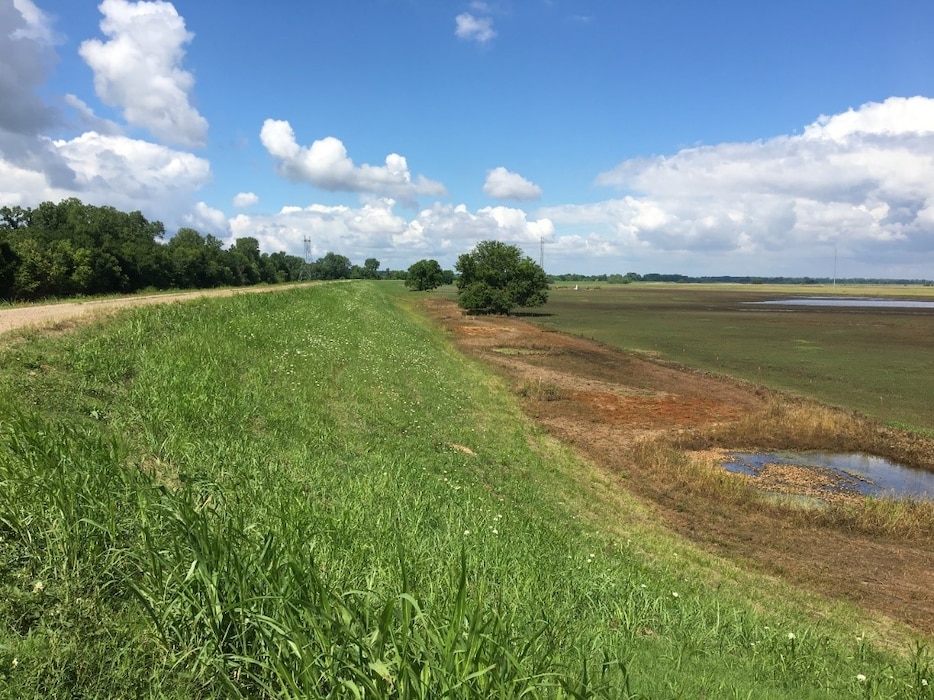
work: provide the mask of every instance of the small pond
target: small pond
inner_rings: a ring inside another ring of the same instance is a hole
[[[747,302],[748,304],[763,305],[827,307],[837,307],[895,309],[926,309],[934,311],[934,300],[930,301],[898,299],[867,297],[808,297],[774,300]]]
[[[723,465],[728,471],[759,477],[771,465],[806,468],[830,476],[823,488],[829,492],[851,492],[866,496],[926,499],[934,500],[934,473],[907,467],[876,456],[862,453],[835,453],[811,451],[801,452],[778,451],[767,453],[731,452]]]

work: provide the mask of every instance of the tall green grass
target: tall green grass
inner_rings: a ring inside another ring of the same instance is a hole
[[[335,698],[930,697],[934,673],[926,646],[904,635],[894,651],[877,643],[873,621],[812,617],[801,603],[764,594],[739,575],[710,584],[709,569],[721,566],[669,538],[612,498],[593,510],[588,505],[604,498],[596,482],[580,480],[589,468],[530,426],[498,379],[453,352],[443,336],[410,310],[397,285],[353,283],[142,309],[56,338],[35,332],[4,340],[0,358],[0,697],[331,697]]]

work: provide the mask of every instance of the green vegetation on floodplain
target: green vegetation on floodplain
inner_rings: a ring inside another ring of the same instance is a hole
[[[27,333],[5,336],[0,347],[0,697],[569,697],[932,698],[934,670],[926,645],[894,632],[880,645],[874,621],[833,605],[811,614],[815,601],[734,569],[662,534],[645,511],[524,420],[512,397],[491,373],[453,352],[442,335],[407,308],[402,285],[353,283],[142,308],[66,334]]]
[[[934,298],[934,289],[927,287],[810,287],[791,290],[787,286],[632,284],[623,286],[554,287],[543,315],[532,319],[545,326],[700,369],[725,374],[861,412],[876,419],[924,432],[934,429],[934,353],[934,314],[903,312],[882,309],[797,307],[793,310],[744,303],[795,296],[824,296],[832,294]]]

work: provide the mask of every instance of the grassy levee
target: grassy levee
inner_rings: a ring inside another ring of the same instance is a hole
[[[541,311],[549,315],[533,319],[549,327],[672,361],[818,399],[826,403],[855,410],[882,421],[934,435],[934,405],[929,398],[934,392],[934,314],[861,308],[828,308],[798,307],[794,309],[750,305],[745,302],[801,296],[856,295],[934,299],[934,287],[804,286],[657,284],[587,286],[574,292],[573,286],[562,285],[551,291],[549,303]]]
[[[528,422],[499,378],[453,351],[445,337],[410,308],[400,284],[349,283],[137,309],[64,334],[33,331],[0,339],[0,697],[583,698],[595,697],[932,698],[934,665],[923,641],[720,562],[665,533],[646,510]]]

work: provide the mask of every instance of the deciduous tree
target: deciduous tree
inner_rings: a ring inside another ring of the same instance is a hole
[[[434,289],[443,284],[443,273],[442,269],[437,261],[432,259],[423,259],[410,266],[408,270],[405,282],[405,286],[415,291],[426,291]]]
[[[482,241],[469,253],[461,254],[455,266],[459,274],[457,281],[459,305],[471,312],[500,313],[508,314],[513,308],[544,305],[548,297],[548,282],[544,270],[528,256],[524,256],[518,247],[497,241]]]

